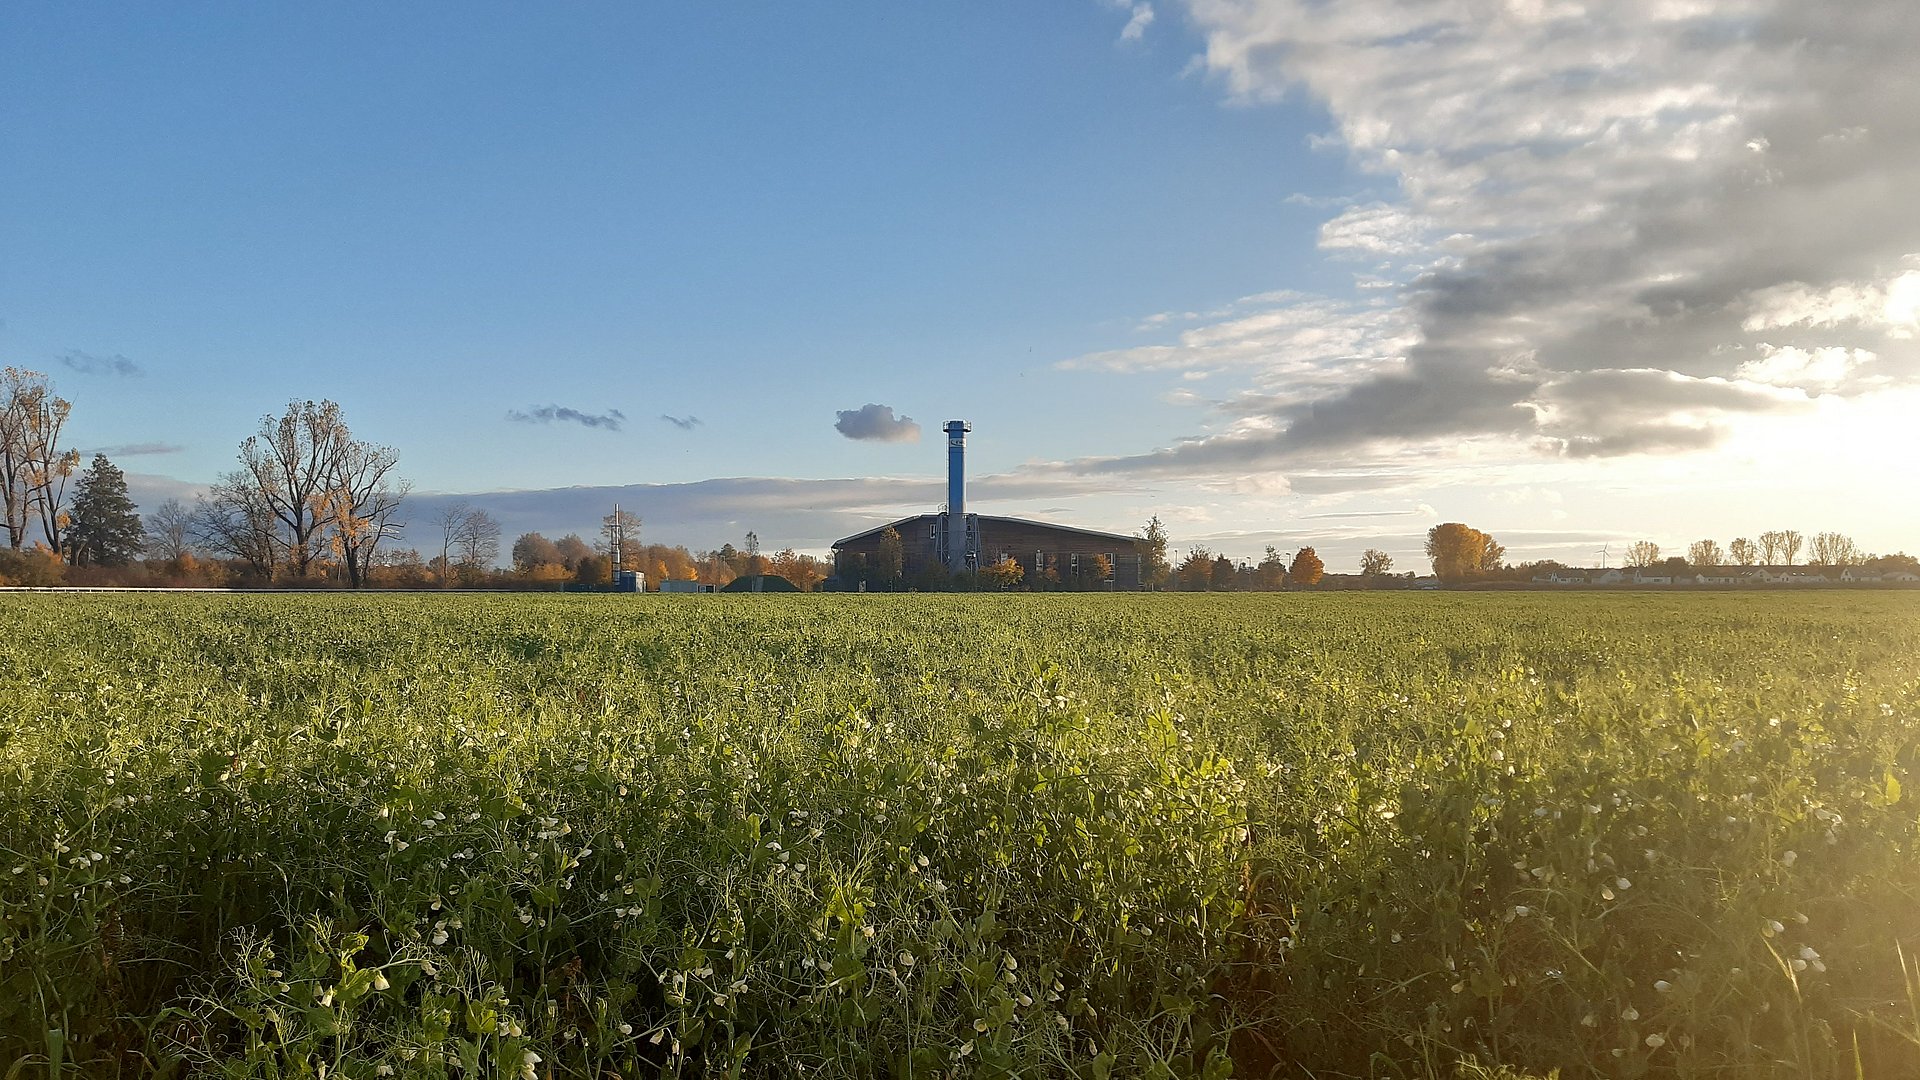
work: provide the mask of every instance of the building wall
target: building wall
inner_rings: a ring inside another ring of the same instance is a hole
[[[1051,567],[1062,583],[1069,582],[1077,561],[1101,554],[1111,559],[1113,590],[1135,590],[1141,582],[1141,560],[1129,538],[1114,538],[1064,527],[1006,521],[983,516],[977,520],[980,533],[980,561],[983,566],[1010,556],[1021,565],[1029,585],[1038,579],[1042,571]],[[896,525],[902,539],[903,575],[910,580],[926,567],[939,565],[937,532],[939,515],[922,515]],[[870,566],[878,552],[879,538],[877,534],[835,548],[837,566],[840,558],[855,553],[863,555]]]

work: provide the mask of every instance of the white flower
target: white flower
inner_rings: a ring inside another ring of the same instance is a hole
[[[1653,983],[1653,987],[1657,992],[1666,993],[1671,990],[1671,983],[1666,980],[1657,980]]]
[[[1630,1006],[1621,1012],[1621,1019],[1630,1022],[1640,1019],[1640,1014],[1636,1008]]]
[[[1797,852],[1792,850],[1787,850],[1782,855],[1780,861],[1784,866],[1791,867],[1797,859]]]
[[[912,953],[906,950],[901,950],[896,957],[897,963],[902,967],[911,968],[915,963],[915,959]]]
[[[1665,1044],[1665,1037],[1659,1033],[1652,1033],[1647,1036],[1644,1041],[1649,1048],[1657,1049],[1661,1047]]]
[[[1632,882],[1627,878],[1623,876],[1616,879],[1614,886],[1623,891],[1632,888]]]

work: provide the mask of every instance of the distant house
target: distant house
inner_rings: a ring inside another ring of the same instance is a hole
[[[1627,574],[1622,569],[1614,568],[1604,570],[1590,578],[1591,583],[1597,585],[1615,585],[1623,583],[1628,580]]]
[[[1851,566],[1842,567],[1838,580],[1845,582],[1878,582],[1883,580],[1883,574],[1863,567]]]
[[[1879,577],[1879,581],[1886,582],[1915,583],[1920,582],[1920,575],[1910,571],[1898,570],[1884,573]]]
[[[1633,576],[1633,584],[1645,586],[1670,586],[1675,582],[1672,575],[1663,575],[1647,574],[1636,570]]]

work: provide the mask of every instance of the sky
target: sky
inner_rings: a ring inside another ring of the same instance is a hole
[[[958,5],[6,4],[0,18],[0,363],[45,372],[72,405],[71,444],[115,459],[144,509],[204,489],[265,417],[305,398],[339,401],[357,437],[398,449],[420,548],[431,512],[463,498],[519,532],[590,533],[615,503],[644,517],[644,540],[708,549],[755,531],[764,547],[822,552],[837,538],[944,501],[944,421],[970,421],[968,509],[1130,533],[1159,516],[1177,554],[1197,545],[1241,559],[1313,544],[1336,572],[1373,546],[1417,570],[1426,529],[1459,520],[1496,535],[1512,558],[1595,564],[1646,538],[1666,550],[1773,529],[1845,532],[1871,552],[1920,551],[1920,64],[1920,9],[1907,0],[1818,5],[1771,0],[1065,0]]]

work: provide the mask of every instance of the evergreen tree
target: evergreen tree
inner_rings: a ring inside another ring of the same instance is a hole
[[[124,565],[141,553],[145,539],[144,525],[128,495],[124,474],[102,454],[97,454],[77,483],[66,540],[75,563],[114,566]]]

